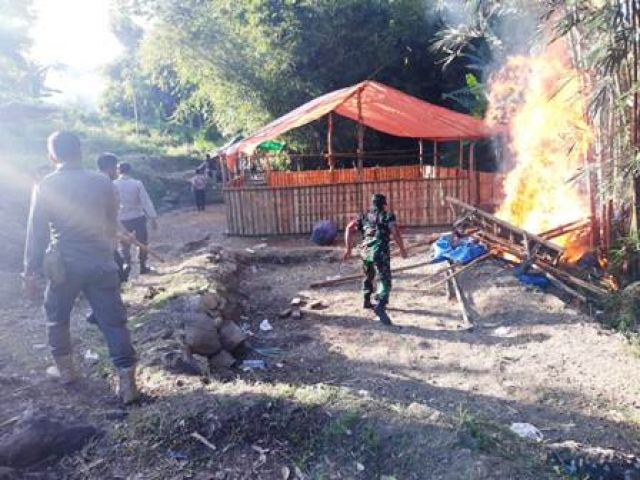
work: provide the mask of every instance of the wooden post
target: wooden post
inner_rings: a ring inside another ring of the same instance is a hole
[[[327,144],[328,159],[329,170],[332,171],[335,169],[335,159],[333,156],[333,147],[332,143],[333,131],[333,112],[330,112],[328,116]]]
[[[594,248],[598,247],[600,242],[599,227],[596,194],[597,196],[597,188],[596,181],[593,170],[593,160],[592,162],[593,152],[592,147],[590,147],[585,155],[584,162],[587,174],[587,191],[590,203],[590,212],[592,224],[591,231],[591,247]]]
[[[469,203],[477,205],[479,204],[478,179],[476,168],[475,159],[475,142],[470,143],[469,158],[469,166],[468,170],[469,186]]]
[[[437,140],[434,140],[433,154],[434,158],[433,167],[433,174],[434,178],[439,178],[438,163],[438,144]]]
[[[357,93],[358,124],[357,127],[357,161],[358,177],[362,181],[364,139],[364,129],[362,113],[362,103],[361,98],[362,88],[360,88]]]
[[[357,149],[357,175],[356,198],[358,209],[363,209],[363,165],[364,141],[364,129],[362,111],[362,101],[361,96],[363,87],[358,89],[357,96],[358,121],[357,130],[357,140],[358,144]]]
[[[225,154],[221,154],[218,158],[219,158],[219,162],[222,179],[222,183],[223,187],[224,188],[228,182],[228,174],[226,166],[226,156]]]
[[[462,176],[464,157],[464,145],[463,140],[460,140],[459,145],[459,152],[458,173],[458,177]]]

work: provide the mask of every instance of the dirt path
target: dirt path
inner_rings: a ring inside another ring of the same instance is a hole
[[[149,306],[142,297],[149,288],[169,281],[176,265],[194,251],[212,242],[237,251],[242,265],[239,289],[245,296],[242,323],[254,333],[253,345],[281,348],[282,355],[266,358],[267,370],[213,374],[206,379],[144,367],[139,376],[144,392],[153,397],[130,410],[121,409],[111,395],[107,362],[82,366],[89,383],[74,391],[63,390],[42,373],[48,363],[39,307],[21,301],[16,274],[3,273],[0,312],[0,424],[27,410],[54,406],[100,426],[106,433],[101,441],[64,462],[50,462],[26,472],[27,478],[343,478],[450,479],[561,478],[546,461],[545,445],[568,441],[630,453],[640,452],[639,354],[623,337],[606,330],[551,295],[523,286],[503,268],[488,262],[461,277],[461,283],[472,308],[473,330],[464,330],[457,305],[447,302],[443,288],[419,290],[413,284],[434,266],[396,275],[389,312],[396,326],[385,327],[361,308],[357,282],[320,290],[308,290],[308,284],[338,272],[338,249],[312,248],[305,239],[226,239],[223,210],[217,206],[206,213],[176,212],[164,216],[153,245],[171,261],[159,267],[159,275],[135,279],[125,292],[135,323]],[[83,321],[85,307],[79,307],[74,320],[75,351],[105,353],[100,334]],[[304,310],[302,319],[280,319],[278,313],[296,296],[326,302],[327,309]],[[519,441],[506,430],[512,422],[531,422],[544,433],[544,446]],[[214,453],[189,436],[214,422],[210,438],[218,447]],[[359,271],[356,259],[343,268],[342,274]],[[258,323],[267,318],[274,330],[262,333]],[[396,267],[419,260],[393,260]],[[134,337],[140,341],[140,329],[134,329]]]

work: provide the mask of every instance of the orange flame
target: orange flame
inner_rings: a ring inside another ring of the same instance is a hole
[[[593,136],[585,117],[587,93],[581,74],[571,67],[564,45],[557,41],[538,57],[512,57],[490,82],[490,108],[488,114],[489,122],[509,125],[509,152],[513,165],[504,182],[505,198],[496,215],[526,230],[537,233],[574,221],[588,217],[590,213],[588,197],[584,189],[575,182],[570,182],[582,166]],[[569,235],[553,241],[564,244],[570,241]]]

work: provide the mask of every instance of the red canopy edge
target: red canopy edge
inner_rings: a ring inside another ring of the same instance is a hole
[[[365,81],[358,84],[328,93],[310,101],[268,124],[243,140],[231,146],[224,151],[230,168],[235,164],[238,153],[252,154],[262,142],[273,139],[290,130],[307,124],[332,112],[362,123],[370,128],[400,137],[419,138],[438,141],[471,140],[490,136],[496,132],[483,121],[474,117],[441,107],[409,95],[394,88],[375,81]],[[358,113],[358,95],[361,103],[361,120]]]

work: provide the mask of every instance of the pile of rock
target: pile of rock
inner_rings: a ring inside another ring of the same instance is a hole
[[[211,368],[222,367],[228,368],[234,365],[236,361],[234,354],[239,351],[248,337],[235,321],[237,309],[237,305],[230,305],[230,301],[216,288],[210,286],[208,290],[199,295],[192,297],[191,301],[192,307],[191,311],[184,316],[184,331],[183,342],[185,354],[188,361],[193,354],[201,355],[207,357]]]
[[[140,325],[134,330],[141,357],[141,364],[147,366],[163,366],[174,373],[206,374],[206,366],[202,360],[208,361],[210,369],[231,367],[239,360],[246,349],[244,345],[249,335],[238,326],[242,311],[242,298],[237,289],[238,265],[234,254],[216,245],[210,245],[198,249],[198,253],[189,255],[175,269],[173,273],[157,277],[152,293],[148,290],[144,298],[147,306],[139,316]]]

